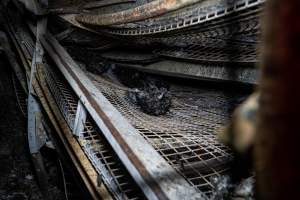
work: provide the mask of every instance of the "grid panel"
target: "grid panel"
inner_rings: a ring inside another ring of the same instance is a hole
[[[214,187],[211,183],[211,177],[223,175],[228,170],[229,162],[233,159],[230,150],[225,146],[218,142],[215,133],[230,117],[229,111],[233,102],[234,96],[229,96],[220,91],[212,90],[190,88],[186,88],[179,86],[171,86],[171,91],[173,95],[172,109],[165,116],[151,116],[141,112],[139,108],[130,101],[127,95],[128,88],[112,83],[109,79],[88,73],[89,77],[105,96],[118,110],[163,157],[166,161],[180,173],[189,183],[209,196]]]
[[[131,200],[146,199],[144,195],[132,178],[101,132],[92,121],[92,120],[89,116],[85,124],[83,132],[79,133],[79,137],[76,138],[87,156],[90,160],[97,171],[102,177],[107,186],[116,199],[126,199]],[[67,84],[59,74],[54,72],[48,67],[46,71],[46,80],[52,94],[71,130],[73,131],[78,99],[74,93],[67,86]]]
[[[112,26],[112,28],[106,30],[106,32],[117,35],[129,35],[127,36],[147,35],[157,33],[161,33],[169,31],[181,29],[209,22],[216,19],[225,18],[234,14],[258,10],[261,8],[265,0],[236,0],[231,1],[225,0],[220,0],[211,5],[208,5],[202,2],[198,3],[191,7],[182,9],[166,15],[164,16],[135,23],[125,24],[118,26]]]
[[[161,48],[155,51],[156,54],[165,56],[170,57],[207,62],[230,62],[247,63],[251,63],[253,64],[258,62],[257,56],[256,45],[252,43],[243,42],[239,41],[233,41],[220,39],[208,38],[203,38],[203,39],[194,44],[190,44],[186,46],[181,48],[177,47]]]

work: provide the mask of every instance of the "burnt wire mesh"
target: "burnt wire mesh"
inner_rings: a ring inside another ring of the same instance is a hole
[[[15,75],[16,74],[12,74],[12,81],[15,94],[17,103],[20,110],[22,114],[26,119],[27,117],[27,96],[22,87],[20,83]]]
[[[161,48],[155,51],[156,54],[164,56],[184,59],[189,60],[208,62],[216,62],[218,63],[223,62],[228,62],[247,63],[252,64],[257,63],[256,44],[243,42],[233,42],[227,41],[226,44],[222,44],[223,40],[216,40],[215,44],[209,44],[211,45],[204,44],[198,43],[200,44],[193,44],[183,47]],[[231,46],[231,48],[224,48],[225,45],[227,46]],[[208,40],[215,40],[210,38],[211,39],[205,38]]]
[[[222,0],[218,1],[207,1],[201,2],[190,7],[184,8],[161,17],[156,18],[134,23],[124,24],[118,26],[114,26],[105,30],[107,32],[112,34],[121,35],[129,35],[133,36],[138,35],[146,35],[171,31],[186,28],[197,26],[216,20],[220,19],[224,19],[233,15],[244,13],[251,12],[259,10],[260,6],[266,1],[264,0]]]
[[[189,60],[211,62],[227,62],[250,63],[254,64],[258,62],[257,55],[258,53],[256,47],[260,33],[260,25],[259,20],[260,16],[258,13],[252,14],[244,16],[239,16],[241,19],[234,19],[217,23],[211,23],[198,29],[197,30],[182,34],[175,34],[171,36],[160,38],[149,39],[164,45],[160,48],[155,50],[154,53],[159,55]]]
[[[165,116],[153,116],[143,113],[137,105],[133,104],[126,94],[129,89],[106,78],[94,74],[88,73],[89,77],[98,88],[104,95],[118,110],[161,155],[173,167],[192,185],[208,195],[210,195],[214,186],[211,184],[211,177],[219,176],[227,172],[232,156],[230,150],[219,142],[216,137],[216,132],[230,117],[229,110],[234,101],[235,96],[229,96],[221,91],[215,90],[198,89],[173,85],[171,87],[171,91],[173,95],[171,110]]]
[[[129,89],[110,80],[92,74],[88,74],[94,83],[105,96],[118,110],[163,157],[173,167],[192,185],[209,196],[213,188],[210,177],[219,176],[227,172],[229,163],[232,158],[229,149],[217,141],[216,132],[221,126],[227,122],[230,116],[228,110],[235,97],[225,94],[219,90],[198,89],[173,85],[171,91],[174,97],[171,110],[164,116],[157,117],[148,115],[140,111],[139,107],[131,103],[126,93]],[[83,132],[79,134],[78,141],[98,172],[103,178],[107,186],[118,199],[141,199],[145,198],[111,147],[90,118],[88,118]],[[195,10],[190,14],[182,15],[175,19],[173,25],[169,19],[159,20],[150,26],[143,26],[139,24],[137,28],[129,29],[110,29],[110,33],[125,35],[140,35],[182,28],[208,21],[240,9],[253,8],[264,0],[244,0],[235,2],[233,7],[222,8],[204,13]],[[71,129],[73,129],[78,100],[66,83],[57,73],[48,69],[46,75],[48,85],[64,117]],[[198,34],[191,36],[194,40],[200,37],[205,39],[217,37],[231,38],[233,34],[235,39],[250,40],[257,34],[259,26],[257,18],[253,20],[249,18],[248,22],[244,20],[238,27],[235,23],[209,25]],[[223,49],[217,52],[215,48],[211,54],[207,49],[211,46],[204,46],[203,52],[199,51],[200,44],[194,44],[178,50],[171,49],[159,49],[156,53],[167,56],[191,59],[199,59],[226,62],[230,60],[256,62],[254,53],[243,52],[246,57],[227,58]],[[188,35],[168,38],[150,38],[151,41],[159,40],[168,43],[189,41],[191,37]],[[33,47],[30,39],[14,26],[15,30],[31,55]],[[226,46],[232,46],[226,43]]]
[[[90,160],[97,171],[103,178],[106,185],[117,199],[127,199],[132,200],[145,199],[143,194],[113,150],[104,137],[99,129],[95,125],[89,116],[84,126],[84,130],[79,135],[77,139],[85,153]],[[58,106],[69,126],[73,131],[78,99],[60,75],[47,67],[46,74],[46,80],[50,90],[53,95]]]

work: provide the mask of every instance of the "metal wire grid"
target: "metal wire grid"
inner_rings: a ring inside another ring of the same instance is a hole
[[[191,110],[182,110],[181,106],[184,102],[174,103],[179,107],[173,108],[173,113],[167,114],[174,116],[168,118],[175,118],[174,124],[168,127],[168,123],[164,123],[165,120],[161,121],[157,127],[153,126],[153,119],[150,119],[150,125],[146,122],[150,116],[146,116],[142,113],[138,112],[138,108],[133,105],[124,105],[128,100],[123,93],[123,99],[116,98],[116,94],[110,96],[111,91],[107,93],[103,92],[107,97],[119,110],[123,114],[129,119],[134,119],[134,115],[138,120],[131,121],[143,136],[157,149],[159,153],[193,185],[202,191],[209,195],[213,187],[210,181],[210,177],[227,172],[227,161],[231,158],[227,148],[217,142],[215,137],[211,133],[217,129],[228,116],[223,117],[217,113],[212,113],[208,110],[203,109],[203,113],[195,112],[191,112]],[[114,163],[121,163],[116,155],[106,156],[108,152],[113,153],[112,149],[105,151],[101,149],[98,145],[104,142],[99,139],[100,133],[91,129],[86,125],[85,131],[81,133],[78,140],[87,155],[98,171],[105,179],[108,187],[113,186],[112,182],[116,181],[116,185],[120,188],[123,194],[131,199],[142,199],[141,194],[130,189],[138,188],[134,182],[127,184],[131,178],[126,175],[119,175],[125,172],[123,165],[119,171],[116,167]],[[63,114],[71,129],[73,129],[74,120],[76,111],[77,103],[72,97],[74,97],[69,90],[65,90],[66,84],[57,80],[56,74],[50,78],[56,78],[55,81],[47,81],[52,92]],[[203,116],[202,123],[199,126],[199,116]],[[59,89],[55,89],[58,84],[62,92],[58,93]],[[189,124],[189,126],[180,126],[181,123]],[[109,173],[107,173],[102,167],[102,163]],[[115,162],[110,162],[109,159],[115,159]],[[29,42],[26,46],[31,50]],[[176,129],[172,133],[171,128]],[[160,125],[166,124],[165,128]],[[105,153],[100,155],[99,151]],[[22,41],[29,41],[23,38]],[[180,125],[178,127],[174,126],[176,124]],[[109,149],[109,146],[103,149]],[[211,117],[205,118],[206,115]],[[21,36],[25,36],[21,32]],[[194,121],[190,119],[194,117]],[[192,111],[194,106],[191,106]],[[199,129],[202,129],[200,134]],[[109,98],[111,96],[115,97]]]
[[[260,15],[249,15],[244,16],[239,19],[233,19],[225,22],[217,23],[209,23],[196,29],[190,30],[187,32],[182,32],[174,33],[171,35],[152,37],[142,37],[136,38],[136,43],[140,44],[159,43],[168,46],[185,46],[201,42],[202,43],[210,43],[211,40],[219,39],[224,41],[229,40],[233,40],[251,43],[255,43],[259,42],[260,28]]]
[[[114,195],[116,199],[126,199],[131,200],[146,199],[142,192],[125,168],[120,160],[103,136],[100,130],[95,125],[89,116],[84,126],[84,131],[79,134],[77,140],[97,171],[102,177],[107,186]],[[73,131],[78,99],[68,87],[67,89],[67,83],[59,75],[48,68],[46,71],[46,79],[50,89],[65,119]]]
[[[95,131],[91,126],[91,120],[86,122],[84,132],[80,133],[79,136],[78,141],[98,172],[103,178],[107,186],[116,197],[118,199],[126,199],[130,200],[145,199],[144,195],[121,163],[117,156],[107,142],[102,138],[99,130]],[[73,130],[78,100],[76,102],[76,97],[70,89],[66,88],[67,83],[59,79],[59,75],[49,69],[45,71],[46,75],[47,83],[61,111],[71,130]],[[11,24],[14,25],[13,30],[16,34],[18,41],[21,41],[23,50],[26,54],[26,59],[31,60],[34,48],[34,44],[31,37],[27,34],[26,27],[15,18],[11,17]]]
[[[75,129],[74,128],[74,124],[76,115],[77,106],[79,101],[75,99],[73,94],[70,90],[66,89],[65,84],[58,77],[57,79],[57,74],[53,74],[55,73],[47,67],[47,70],[45,70],[46,77],[47,83],[59,108],[71,130]]]
[[[195,33],[184,34],[171,37],[160,38],[152,39],[152,42],[159,42],[167,46],[156,50],[153,53],[160,55],[170,57],[207,62],[225,62],[254,63],[258,62],[256,45],[258,42],[258,37],[260,30],[259,16],[250,16],[240,21],[236,21],[232,23],[215,25],[216,26],[208,26]]]
[[[184,59],[189,60],[201,61],[206,62],[233,62],[246,63],[250,63],[254,64],[254,63],[258,62],[256,49],[256,45],[254,44],[242,42],[233,42],[215,39],[211,38],[207,38],[207,40],[213,42],[210,44],[201,44],[201,42],[197,44],[192,44],[185,47],[177,47],[161,48],[154,51],[154,53],[160,55],[164,56]]]
[[[155,54],[168,57],[179,58],[187,60],[191,60],[207,62],[226,62],[251,63],[253,64],[258,62],[258,53],[256,48],[258,34],[257,31],[251,32],[252,30],[251,26],[247,26],[243,27],[245,32],[249,35],[245,35],[239,34],[235,35],[241,27],[239,26],[234,27],[226,27],[222,30],[218,31],[218,29],[214,30],[211,30],[197,34],[191,35],[184,35],[175,37],[165,38],[160,39],[159,42],[160,42],[167,46],[153,51]],[[253,22],[253,25],[255,28],[258,23]],[[207,37],[209,35],[212,37]]]
[[[180,29],[189,27],[201,24],[211,21],[215,19],[223,18],[233,13],[240,12],[251,9],[255,10],[263,4],[266,0],[243,0],[231,1],[223,0],[217,2],[216,5],[212,5],[208,6],[204,4],[205,7],[201,6],[201,3],[195,5],[193,9],[183,9],[175,12],[177,14],[170,14],[170,17],[162,17],[155,19],[147,20],[143,22],[136,23],[134,28],[132,28],[135,25],[131,23],[128,27],[132,27],[130,28],[126,28],[126,24],[121,26],[123,28],[107,28],[105,31],[112,34],[121,35],[132,35],[130,36],[139,35],[146,35]]]
[[[227,97],[219,91],[196,90],[191,88],[171,87],[171,90],[174,96],[171,110],[164,116],[157,117],[148,115],[140,111],[139,107],[131,103],[126,94],[129,89],[112,83],[107,79],[94,74],[88,73],[89,77],[105,96],[118,110],[163,157],[170,164],[195,187],[210,196],[214,186],[211,183],[211,177],[223,175],[228,169],[228,164],[232,158],[231,154],[228,148],[218,142],[215,133],[218,128],[227,121],[229,117],[228,110],[228,105],[232,103],[233,97]]]
[[[118,157],[112,149],[104,139],[99,136],[99,130],[97,131],[91,119],[86,122],[84,131],[80,133],[78,139],[83,148],[88,155],[90,159],[94,166],[97,166],[99,173],[106,177],[105,181],[107,185],[109,185],[118,199],[129,199],[131,200],[146,199],[142,192],[133,180],[125,169]]]
[[[7,12],[6,15],[6,16],[8,19],[8,21],[13,30],[11,31],[15,33],[17,40],[21,42],[21,47],[25,55],[27,60],[31,60],[35,46],[35,44],[32,38],[29,34],[28,28],[26,27],[24,23],[20,22],[21,16],[11,16],[11,12]],[[12,12],[16,15],[20,15],[18,13],[14,12]]]
[[[25,118],[27,118],[27,98],[26,94],[23,89],[21,85],[18,81],[15,74],[12,73],[12,79],[13,87],[14,89],[17,102],[18,105],[20,110]]]

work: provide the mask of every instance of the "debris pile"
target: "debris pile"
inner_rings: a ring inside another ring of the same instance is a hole
[[[171,106],[171,95],[169,91],[164,87],[160,88],[155,85],[151,84],[149,84],[143,88],[139,89],[135,88],[133,91],[129,91],[128,94],[129,99],[134,103],[140,106],[141,110],[146,113],[152,115],[157,115],[155,116],[166,114],[169,110]]]
[[[129,90],[127,95],[130,101],[140,107],[142,111],[148,114],[156,116],[166,114],[169,110],[171,106],[172,102],[172,96],[169,90],[169,85],[164,81],[159,78],[142,73],[135,70],[129,69],[122,69],[116,68],[114,71],[121,83],[132,89],[133,90]]]

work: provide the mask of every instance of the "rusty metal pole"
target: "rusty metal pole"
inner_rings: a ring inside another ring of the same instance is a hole
[[[287,0],[283,1],[277,0],[270,0],[267,4],[264,35],[264,41],[262,65],[262,76],[260,89],[261,93],[260,106],[257,135],[255,147],[255,151],[258,199],[270,200],[295,199],[299,198],[300,180],[300,11],[300,0]]]

